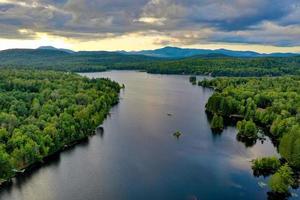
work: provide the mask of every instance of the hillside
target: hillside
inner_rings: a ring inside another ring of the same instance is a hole
[[[268,76],[291,75],[300,75],[300,56],[272,57],[236,57],[225,54],[227,52],[219,53],[212,53],[197,55],[191,55],[187,58],[166,58],[143,55],[129,54],[122,52],[90,51],[68,52],[64,50],[50,48],[44,49],[46,47],[38,49],[15,49],[0,51],[0,68],[7,68],[48,69],[54,70],[83,72],[102,71],[111,69],[132,70],[143,70],[151,73],[174,74],[208,74],[214,76]],[[177,49],[175,53],[169,48],[169,55],[179,55],[182,49]]]
[[[114,52],[98,51],[94,52],[84,51],[70,53],[63,50],[55,49],[11,49],[9,50],[0,51],[0,67],[5,68],[20,68],[43,69],[49,69],[67,71],[102,71],[109,67],[119,63],[137,63],[141,62],[150,61],[160,60],[160,58],[156,58],[142,55],[127,55],[120,53]]]
[[[157,57],[166,58],[185,58],[198,55],[220,54],[222,54],[226,56],[237,57],[248,57],[252,58],[257,57],[289,57],[298,55],[300,54],[290,53],[272,53],[270,54],[260,53],[252,51],[238,51],[223,49],[209,50],[211,49],[191,49],[187,48],[169,47],[170,46],[162,48],[153,50],[134,51],[132,52],[127,52],[125,53],[131,54],[144,55]]]

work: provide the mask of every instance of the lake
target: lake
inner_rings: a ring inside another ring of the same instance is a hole
[[[262,187],[262,182],[268,182],[263,178],[253,177],[250,160],[254,158],[271,155],[278,155],[271,142],[267,139],[262,145],[259,141],[253,146],[247,148],[243,143],[236,141],[236,128],[228,126],[220,135],[212,133],[205,111],[205,105],[209,97],[213,94],[213,90],[191,85],[188,80],[189,76],[173,75],[156,75],[132,71],[111,71],[100,73],[86,73],[82,75],[92,78],[108,77],[126,86],[125,90],[121,91],[119,104],[111,109],[110,116],[103,122],[104,131],[103,135],[98,134],[90,137],[88,141],[80,144],[62,153],[50,162],[28,174],[17,178],[12,186],[4,189],[0,192],[0,199],[9,200],[147,200],[202,200],[241,199],[245,200],[262,199],[267,199],[268,187]],[[177,131],[182,132],[182,136],[177,139],[172,134]]]

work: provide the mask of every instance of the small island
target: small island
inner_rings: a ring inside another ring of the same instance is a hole
[[[190,76],[189,81],[194,85],[196,85],[197,81],[197,80],[196,76]]]
[[[177,132],[173,133],[173,136],[177,138],[177,139],[183,134],[179,131],[175,131]]]

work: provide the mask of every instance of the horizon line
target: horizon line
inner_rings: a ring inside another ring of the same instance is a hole
[[[48,50],[52,50],[50,48],[54,48],[53,50],[69,50],[75,52],[83,52],[81,51],[90,52],[97,52],[101,51],[108,52],[131,52],[150,51],[157,50],[167,48],[174,48],[190,50],[209,50],[213,51],[220,50],[226,50],[238,52],[252,52],[260,54],[274,54],[278,53],[287,54],[300,54],[300,52],[293,51],[287,52],[277,51],[271,52],[265,53],[267,52],[261,52],[253,50],[236,50],[229,48],[199,48],[193,47],[195,48],[189,47],[171,46],[172,45],[163,46],[159,48],[153,48],[138,50],[127,50],[123,49],[115,50],[107,50],[103,49],[93,50],[75,50],[74,48],[70,48],[58,47],[54,45],[41,45],[43,46],[38,46],[34,48],[28,48],[24,47],[10,48],[0,49],[0,51],[13,50],[34,50],[38,49],[44,46],[46,51],[46,47],[50,47],[49,48]]]

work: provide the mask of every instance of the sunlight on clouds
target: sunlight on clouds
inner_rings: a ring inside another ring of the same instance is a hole
[[[29,3],[30,2],[24,2],[17,0],[0,0],[0,4],[2,3],[6,4],[10,4],[17,5],[22,7],[34,9],[37,8],[35,9],[40,9],[42,8],[54,11],[62,12],[66,12],[64,10],[49,4],[45,4],[42,2],[37,1],[33,1]]]
[[[19,29],[18,32],[23,35],[35,35],[35,32],[29,29]]]
[[[29,29],[18,29],[19,33],[23,35],[27,35],[31,37],[31,39],[22,40],[14,39],[0,39],[0,50],[14,48],[36,48],[40,46],[53,46],[59,48],[66,48],[76,50],[89,50],[93,51],[98,50],[108,50],[106,51],[125,50],[129,51],[136,50],[140,50],[161,48],[166,45],[173,46],[177,46],[185,48],[217,49],[224,48],[233,50],[248,51],[255,51],[263,53],[280,52],[300,52],[300,46],[290,47],[281,47],[266,45],[245,44],[237,43],[211,43],[184,45],[179,45],[179,38],[159,34],[154,32],[144,33],[131,33],[118,36],[107,36],[106,38],[91,40],[69,39],[65,37],[51,35],[44,32],[35,32]],[[164,40],[168,43],[163,44]]]
[[[25,34],[32,35],[32,39],[21,40],[15,39],[4,39],[0,38],[0,50],[6,49],[21,48],[36,48],[40,46],[54,46],[60,48],[72,48],[72,45],[70,45],[72,42],[65,38],[54,36],[49,35],[46,33],[35,33],[32,31],[28,29],[21,29],[19,31],[21,34]]]
[[[244,51],[255,51],[263,53],[282,52],[300,52],[300,46],[290,47],[281,47],[266,45],[245,44],[235,43],[230,44],[226,43],[203,44],[187,45],[178,45],[178,38],[174,38],[166,36],[156,35],[147,35],[135,33],[125,35],[116,37],[115,37],[96,40],[83,42],[84,41],[72,41],[75,43],[70,44],[74,50],[107,50],[111,51],[118,50],[140,50],[160,48],[166,45],[161,45],[161,41],[168,41],[170,46],[174,46],[175,45],[184,48],[190,48],[213,49],[217,49],[224,48],[233,50]]]
[[[92,41],[82,42],[77,43],[79,44],[74,45],[74,49],[77,50],[83,50],[87,49],[92,50],[97,50],[101,49],[110,50],[135,50],[150,49],[159,48],[160,46],[156,44],[155,45],[155,40],[157,40],[159,36],[151,36],[143,35],[135,33],[131,33],[133,34],[129,34],[121,36],[110,38],[101,39]]]
[[[239,0],[219,1],[189,1],[167,0],[148,0],[144,1],[138,0],[125,1],[117,0],[0,0],[0,31],[1,49],[12,47],[22,48],[43,45],[67,46],[77,50],[135,50],[159,48],[165,46],[173,46],[195,48],[211,49],[225,48],[235,50],[247,50],[263,52],[300,52],[300,34],[298,0],[292,0],[287,3],[279,3],[281,0],[267,0],[262,3],[258,0],[251,3]],[[15,44],[19,41],[19,45]]]
[[[68,39],[56,36],[52,36],[47,34],[48,33],[36,33],[36,37],[38,38],[39,43],[44,44],[48,44],[52,46],[55,46],[61,48],[69,48],[71,47],[69,43],[70,43]]]
[[[27,3],[25,2],[20,1],[8,0],[0,0],[0,3],[5,3],[10,4],[21,5],[19,6],[29,7]],[[36,5],[36,3],[31,6],[33,7],[37,6]]]
[[[164,23],[166,20],[166,18],[161,18],[147,17],[144,17],[140,18],[134,21],[141,22],[150,24],[163,25],[164,25]]]
[[[233,50],[238,51],[254,51],[262,53],[269,53],[280,52],[284,53],[295,52],[299,52],[300,54],[300,46],[288,47],[282,47],[267,45],[263,45],[236,43],[216,43],[212,44],[200,44],[187,46],[190,48],[194,48],[213,49],[221,49],[221,48]]]

